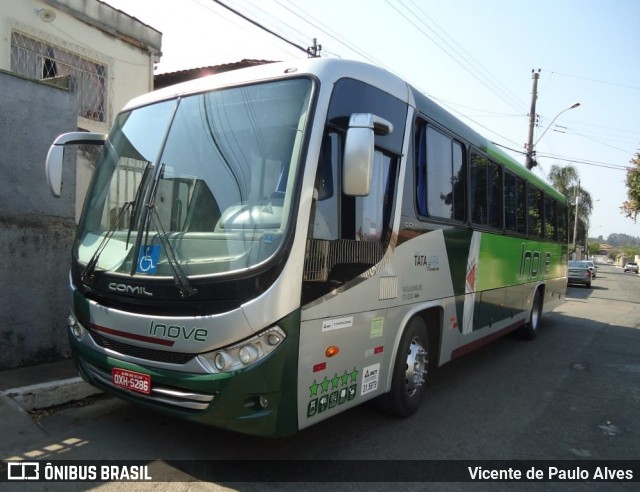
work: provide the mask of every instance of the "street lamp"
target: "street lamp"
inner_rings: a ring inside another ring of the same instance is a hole
[[[538,138],[534,144],[533,141],[533,124],[530,124],[529,133],[529,137],[527,147],[526,161],[526,165],[527,169],[531,169],[537,164],[533,158],[535,154],[534,148],[540,140],[560,115],[569,110],[574,109],[580,106],[580,102],[576,102],[571,106],[559,112]]]
[[[553,124],[558,117],[565,112],[576,108],[580,106],[580,102],[576,102],[571,106],[558,113],[547,127],[533,145],[535,147],[540,140],[548,130]]]

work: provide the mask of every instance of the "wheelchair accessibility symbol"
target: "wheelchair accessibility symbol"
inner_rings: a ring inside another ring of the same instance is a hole
[[[137,273],[148,274],[156,274],[160,253],[160,245],[149,245],[147,246],[141,246],[138,258]]]

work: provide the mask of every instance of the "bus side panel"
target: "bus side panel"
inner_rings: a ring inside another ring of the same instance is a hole
[[[386,316],[386,309],[382,309],[329,318],[309,320],[302,323],[301,328],[300,358],[298,385],[298,420],[300,429],[309,426],[326,419],[373,397],[384,382],[382,368],[389,364],[385,334]]]
[[[298,396],[298,414],[301,428],[311,425],[364,401],[373,398],[389,390],[391,373],[402,329],[412,315],[430,308],[445,309],[452,339],[447,338],[446,343],[455,345],[459,335],[448,259],[444,236],[441,230],[419,235],[389,251],[374,273],[367,278],[363,275],[330,294],[303,308],[300,341]],[[340,350],[335,355],[329,356],[333,346]]]
[[[551,311],[562,304],[565,300],[566,296],[567,276],[546,280],[546,286],[543,307],[543,312],[546,313]]]

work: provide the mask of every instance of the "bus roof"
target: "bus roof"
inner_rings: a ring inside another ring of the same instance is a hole
[[[164,100],[186,95],[199,93],[215,89],[254,82],[260,82],[304,75],[316,76],[321,82],[333,82],[341,78],[352,78],[373,84],[401,100],[407,102],[412,95],[407,83],[389,72],[373,65],[355,61],[338,59],[318,58],[311,58],[284,62],[276,62],[228,71],[199,78],[172,85],[137,97],[128,102],[123,110],[127,110]]]
[[[251,81],[258,82],[306,74],[318,77],[320,81],[334,81],[344,77],[357,78],[374,85],[417,108],[417,111],[448,130],[458,137],[492,157],[506,168],[530,182],[551,196],[563,202],[567,201],[563,195],[503,151],[499,147],[454,116],[414,87],[388,71],[370,64],[350,60],[319,58],[311,58],[285,62],[276,62],[224,72],[172,85],[137,97],[128,102],[122,110],[128,110],[156,102],[190,94],[208,91],[217,88],[243,84]]]

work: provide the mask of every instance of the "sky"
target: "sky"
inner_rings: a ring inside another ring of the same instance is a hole
[[[539,164],[534,172],[546,181],[553,165],[573,165],[579,173],[582,187],[591,194],[593,205],[589,231],[590,238],[617,233],[640,237],[640,223],[624,217],[619,208],[626,198],[625,169],[640,150],[640,2],[632,0],[372,0],[220,0],[290,42],[262,30],[212,0],[102,0],[162,32],[162,57],[155,73],[161,73],[233,62],[245,59],[288,60],[308,57],[303,49],[313,45],[314,37],[321,46],[321,56],[358,60],[376,64],[402,77],[524,164],[524,146],[528,136],[533,70],[540,70],[536,111],[538,116],[534,139]],[[579,107],[567,109],[579,101]]]

